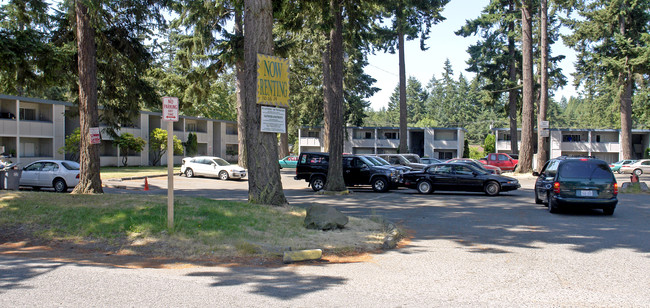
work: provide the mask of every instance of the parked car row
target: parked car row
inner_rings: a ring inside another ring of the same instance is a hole
[[[416,188],[420,193],[431,193],[437,190],[450,191],[481,191],[491,196],[496,196],[501,192],[514,190],[520,188],[518,180],[496,174],[492,174],[479,166],[475,166],[475,162],[449,162],[426,165],[421,169],[414,169],[399,164],[398,160],[394,160],[396,166],[382,159],[382,155],[359,155],[345,154],[343,158],[343,175],[346,186],[369,185],[377,192],[383,192],[400,187]],[[318,191],[324,188],[326,183],[329,165],[329,153],[307,152],[300,154],[297,165],[295,180],[305,180],[314,191]]]

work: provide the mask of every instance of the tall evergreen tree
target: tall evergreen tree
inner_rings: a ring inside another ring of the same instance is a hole
[[[400,81],[399,85],[400,135],[399,151],[403,153],[408,153],[407,136],[407,123],[408,119],[407,110],[407,85],[405,65],[405,48],[404,44],[405,40],[411,40],[420,37],[420,49],[426,50],[424,42],[427,39],[432,25],[442,21],[445,19],[440,13],[449,0],[390,0],[382,2],[385,18],[391,18],[391,25],[377,28],[378,38],[377,43],[378,47],[387,51],[394,53],[397,44],[399,63],[399,75]]]

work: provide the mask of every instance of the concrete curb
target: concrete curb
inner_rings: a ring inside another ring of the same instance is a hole
[[[309,250],[289,251],[285,251],[283,255],[283,263],[287,264],[301,261],[314,260],[318,260],[322,258],[322,249],[311,249]]]

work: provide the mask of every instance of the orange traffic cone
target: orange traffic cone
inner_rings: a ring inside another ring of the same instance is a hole
[[[144,190],[145,191],[149,191],[149,187],[147,177],[145,177]]]

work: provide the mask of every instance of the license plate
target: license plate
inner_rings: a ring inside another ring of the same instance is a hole
[[[594,197],[596,196],[596,192],[593,190],[577,190],[577,196],[582,197]]]

